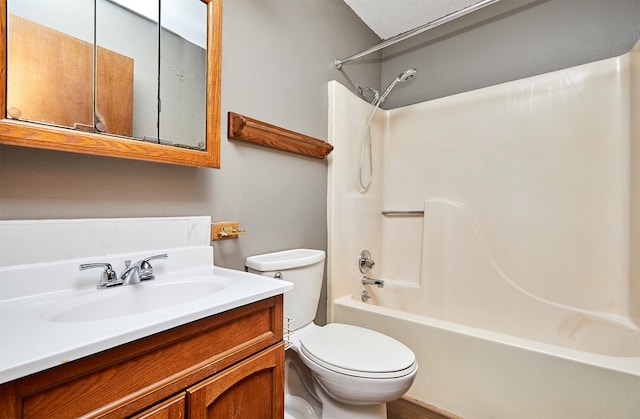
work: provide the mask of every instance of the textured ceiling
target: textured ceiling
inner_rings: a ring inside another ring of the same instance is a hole
[[[449,14],[479,2],[481,0],[344,0],[365,23],[383,40],[415,28]]]

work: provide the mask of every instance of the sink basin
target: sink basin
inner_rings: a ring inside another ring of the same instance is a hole
[[[70,297],[44,310],[41,315],[42,319],[55,322],[84,322],[110,319],[142,313],[187,303],[198,299],[205,298],[226,288],[229,284],[229,279],[219,276],[199,276],[172,280],[167,279],[146,281],[136,285],[119,286],[107,289],[85,291],[80,295]]]

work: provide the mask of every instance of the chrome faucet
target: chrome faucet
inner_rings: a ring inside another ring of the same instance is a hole
[[[365,285],[375,285],[380,288],[384,287],[385,281],[380,279],[376,279],[367,277],[368,276],[363,276],[362,279],[362,284]]]
[[[131,266],[131,260],[125,260],[125,271],[121,274],[120,279],[122,285],[133,285],[141,283],[140,272],[140,267],[137,263]]]
[[[162,258],[167,258],[168,254],[159,254],[141,260],[132,265],[130,260],[125,261],[125,270],[119,277],[113,269],[111,264],[107,263],[95,263],[81,264],[79,267],[80,270],[95,268],[102,268],[104,269],[101,275],[97,288],[102,289],[120,285],[132,285],[139,284],[141,281],[155,279],[153,268],[149,262],[150,260]]]

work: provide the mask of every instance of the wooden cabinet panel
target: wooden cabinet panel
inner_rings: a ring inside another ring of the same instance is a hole
[[[187,396],[188,418],[193,419],[242,419],[246,418],[263,419],[282,418],[284,414],[283,388],[284,384],[284,347],[281,343],[210,378],[187,390]]]

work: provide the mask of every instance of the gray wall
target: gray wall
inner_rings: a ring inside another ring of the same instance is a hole
[[[214,243],[216,264],[243,270],[245,256],[296,247],[326,249],[326,162],[227,139],[226,113],[232,111],[322,139],[327,139],[327,82],[334,79],[349,83],[332,65],[334,59],[377,43],[378,39],[341,0],[226,0],[223,4],[223,49],[221,169],[202,169],[7,146],[0,146],[0,219],[15,219],[211,215],[214,221],[237,220],[248,233],[235,240]],[[378,84],[380,77],[380,62],[357,65],[350,74],[367,84]]]
[[[381,86],[385,86],[401,72],[409,68],[417,68],[418,76],[408,83],[399,84],[385,102],[383,108],[390,109],[552,71],[623,54],[629,51],[640,38],[640,0],[503,0],[479,11],[385,49]]]

